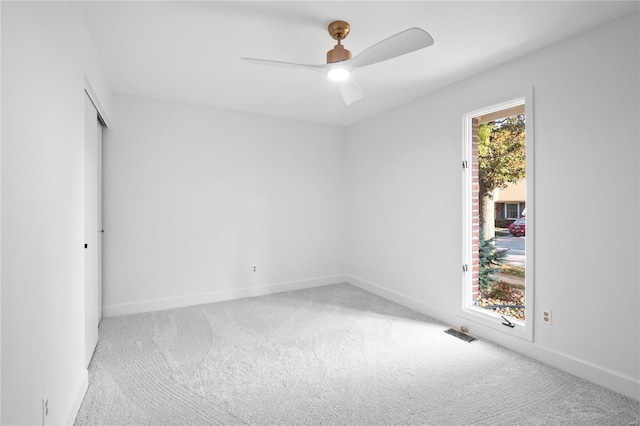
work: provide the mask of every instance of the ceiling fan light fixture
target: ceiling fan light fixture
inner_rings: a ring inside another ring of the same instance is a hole
[[[333,81],[344,81],[348,79],[351,73],[347,70],[342,68],[335,68],[328,71],[328,78]]]
[[[347,36],[350,31],[350,25],[345,21],[333,21],[328,28],[329,34],[337,43],[332,50],[327,51],[327,64],[304,64],[253,58],[241,58],[249,62],[258,64],[282,67],[290,67],[311,70],[326,75],[328,79],[337,82],[345,104],[349,105],[363,97],[362,91],[358,85],[350,76],[350,72],[366,66],[392,59],[432,45],[435,41],[427,32],[419,28],[413,27],[385,39],[371,46],[352,58],[351,52],[344,48],[342,42]]]

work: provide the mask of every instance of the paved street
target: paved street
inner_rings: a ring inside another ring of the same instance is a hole
[[[499,249],[509,249],[505,262],[507,264],[525,267],[525,237],[515,237],[510,235],[508,236],[502,236],[496,237],[496,247]]]

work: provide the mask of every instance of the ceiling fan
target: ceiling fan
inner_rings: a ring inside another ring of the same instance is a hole
[[[334,21],[328,27],[329,35],[338,42],[333,49],[327,52],[327,63],[318,65],[294,63],[254,58],[241,58],[249,62],[257,64],[282,67],[290,67],[307,69],[326,74],[331,80],[340,82],[340,90],[346,106],[363,97],[362,91],[355,81],[351,79],[350,74],[357,69],[394,58],[432,45],[435,41],[427,32],[419,28],[410,28],[381,41],[373,45],[353,58],[350,51],[345,49],[342,42],[350,32],[350,25],[344,21]]]

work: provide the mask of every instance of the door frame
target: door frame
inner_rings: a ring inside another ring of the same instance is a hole
[[[98,342],[98,327],[101,319],[102,291],[102,211],[102,131],[104,123],[94,101],[85,89],[84,150],[84,222],[85,241],[84,250],[84,299],[85,327],[84,334],[85,368],[88,366]]]

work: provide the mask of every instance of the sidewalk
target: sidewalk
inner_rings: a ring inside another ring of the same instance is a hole
[[[524,278],[508,275],[499,274],[498,276],[499,280],[507,283],[513,285],[525,286],[525,278]]]

